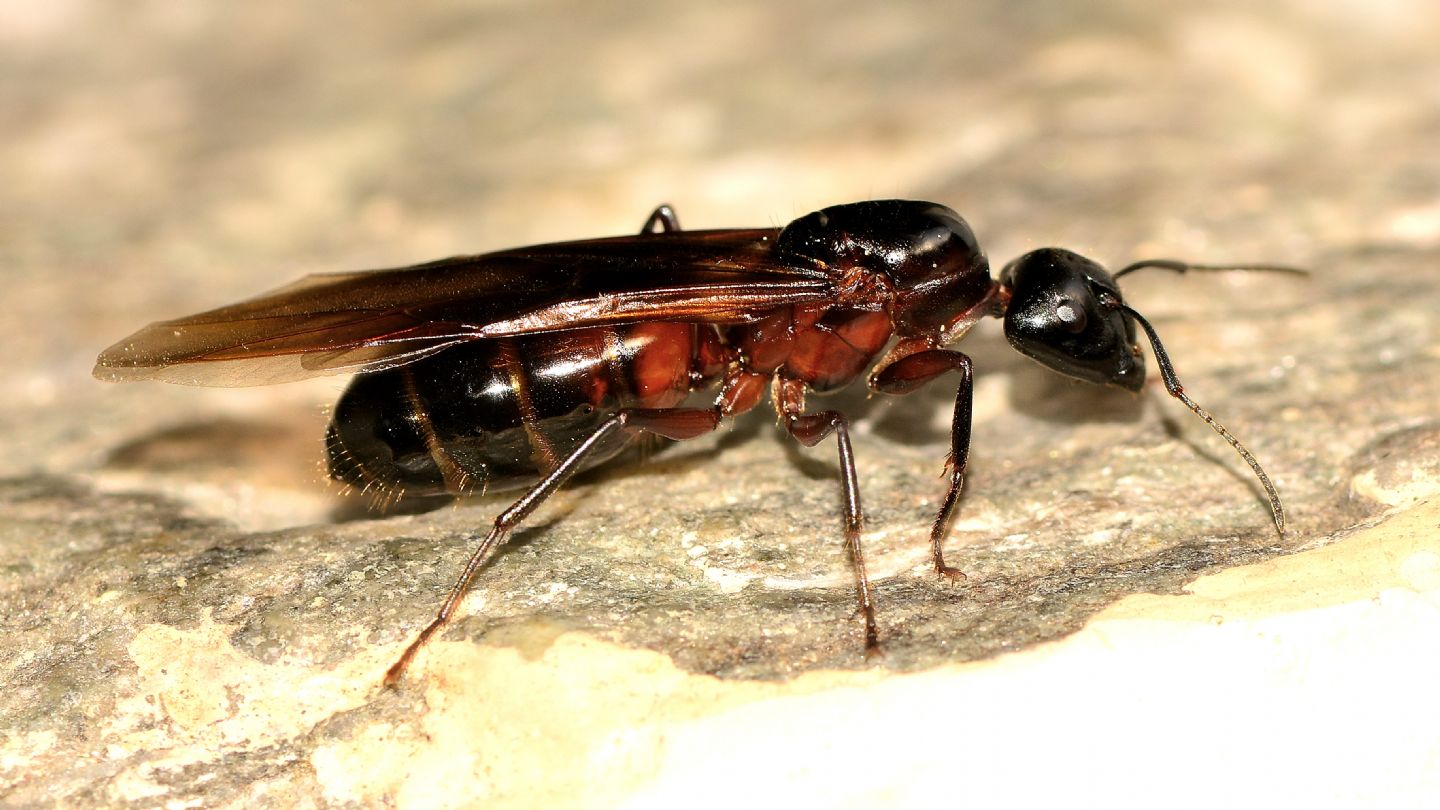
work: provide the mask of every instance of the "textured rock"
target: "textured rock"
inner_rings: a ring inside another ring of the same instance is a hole
[[[144,10],[80,2],[0,11],[2,268],[4,286],[0,494],[0,798],[12,805],[116,806],[458,806],[733,805],[739,795],[814,805],[909,804],[936,798],[1199,805],[1244,795],[1263,803],[1404,805],[1438,789],[1434,661],[1440,373],[1440,215],[1438,12],[1424,3],[1313,8],[972,5],[950,16],[927,4],[660,5],[443,6],[426,15],[322,3],[280,11],[220,4]],[[383,266],[538,241],[633,231],[660,200],[675,203],[687,228],[779,223],[824,204],[888,195],[938,199],[968,216],[997,266],[1031,246],[1061,243],[1113,265],[1152,255],[1297,263],[1313,276],[1139,274],[1125,279],[1128,299],[1157,325],[1188,391],[1254,449],[1285,497],[1292,528],[1277,537],[1249,471],[1210,431],[1154,385],[1138,398],[1061,381],[1010,350],[992,322],[961,343],[978,368],[972,474],[948,550],[970,579],[950,586],[928,572],[927,523],[938,503],[952,392],[941,383],[904,399],[836,398],[853,415],[885,656],[863,660],[840,524],[833,446],[797,450],[757,412],[724,433],[586,476],[554,498],[482,574],[459,619],[424,653],[400,691],[380,690],[378,677],[433,611],[502,498],[485,498],[427,514],[373,519],[322,482],[318,441],[341,380],[242,390],[100,385],[87,376],[96,351],[145,322],[231,301],[317,270]]]

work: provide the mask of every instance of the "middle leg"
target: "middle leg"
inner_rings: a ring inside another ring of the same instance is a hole
[[[846,543],[855,573],[860,612],[865,626],[865,651],[869,655],[878,652],[878,633],[870,583],[868,578],[860,536],[863,526],[863,511],[860,498],[856,468],[848,430],[848,419],[842,414],[833,410],[804,415],[804,383],[792,380],[776,379],[776,403],[787,432],[807,447],[813,447],[833,432],[836,437],[842,481],[842,495]]]

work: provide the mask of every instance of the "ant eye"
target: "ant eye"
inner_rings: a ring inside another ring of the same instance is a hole
[[[1076,334],[1085,330],[1087,321],[1084,311],[1069,300],[1063,300],[1056,306],[1055,315],[1068,331]]]

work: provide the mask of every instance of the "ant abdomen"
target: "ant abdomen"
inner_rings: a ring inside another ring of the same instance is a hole
[[[330,473],[336,480],[375,496],[382,503],[529,487],[546,475],[606,418],[623,407],[664,408],[681,402],[698,379],[691,371],[696,331],[688,324],[649,323],[614,329],[587,329],[461,344],[410,364],[355,377],[335,408],[326,441]],[[612,457],[626,445],[626,434],[618,434],[586,456],[587,469]]]

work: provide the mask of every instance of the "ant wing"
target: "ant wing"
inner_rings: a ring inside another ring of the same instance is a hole
[[[673,232],[543,245],[480,255],[456,257],[404,268],[365,272],[317,274],[250,300],[188,317],[151,324],[101,353],[94,375],[108,381],[155,380],[185,384],[235,386],[270,384],[326,374],[375,371],[406,364],[466,341],[647,320],[674,320],[725,323],[744,322],[778,306],[826,300],[835,290],[825,270],[775,258],[772,249],[777,230],[761,229]]]

